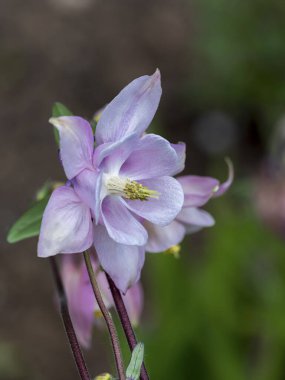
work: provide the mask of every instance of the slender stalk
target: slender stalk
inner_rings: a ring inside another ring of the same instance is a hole
[[[90,280],[96,300],[102,313],[108,328],[112,344],[118,374],[120,380],[126,380],[125,375],[124,367],[122,357],[119,341],[116,329],[111,316],[107,308],[104,303],[97,283],[95,277],[89,253],[85,251],[83,253],[87,270],[89,275]]]
[[[58,294],[60,305],[60,310],[62,319],[64,326],[69,342],[73,355],[81,380],[91,380],[88,370],[82,353],[78,342],[72,322],[70,316],[68,308],[67,301],[63,285],[61,278],[56,261],[55,257],[50,257],[50,262],[55,282],[56,288]]]
[[[114,301],[122,326],[130,348],[132,352],[137,344],[137,340],[129,318],[121,293],[116,286],[110,276],[106,272],[106,275],[110,288]],[[150,380],[146,369],[144,363],[141,368],[141,372],[140,379],[143,380]]]

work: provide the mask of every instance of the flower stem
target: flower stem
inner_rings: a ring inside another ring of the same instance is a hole
[[[81,380],[90,380],[90,376],[82,353],[78,342],[72,322],[70,316],[68,308],[67,301],[63,285],[55,257],[50,257],[50,262],[55,282],[56,288],[58,294],[60,305],[60,311],[64,326],[69,342],[73,355]]]
[[[116,286],[110,276],[106,272],[106,275],[110,288],[118,314],[130,348],[132,352],[137,344],[137,340],[129,318],[121,293]],[[141,369],[140,380],[150,380],[146,369],[143,362]]]
[[[119,380],[124,380],[126,379],[125,375],[124,368],[121,351],[118,337],[116,329],[111,316],[107,308],[104,303],[97,283],[95,277],[89,253],[85,251],[83,253],[86,266],[89,276],[90,280],[96,300],[102,313],[108,328],[112,344],[117,370],[119,376]]]

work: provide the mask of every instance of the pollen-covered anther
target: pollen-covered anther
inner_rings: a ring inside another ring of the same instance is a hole
[[[138,200],[145,201],[150,199],[148,198],[152,198],[159,199],[159,194],[157,191],[149,189],[148,187],[144,186],[136,181],[128,179],[129,178],[124,179],[119,177],[111,177],[107,182],[107,186],[109,193],[115,195],[119,195],[127,199],[134,200]]]
[[[179,245],[176,245],[172,246],[165,251],[164,252],[164,253],[169,255],[173,255],[174,258],[178,259],[180,256],[181,246]]]
[[[159,194],[156,190],[151,190],[147,187],[135,181],[127,180],[126,184],[124,189],[125,197],[132,200],[140,200],[142,201],[150,199],[148,198],[153,198],[157,199],[159,198]]]
[[[103,316],[102,312],[99,310],[95,310],[94,313],[94,317],[97,319],[101,319]]]

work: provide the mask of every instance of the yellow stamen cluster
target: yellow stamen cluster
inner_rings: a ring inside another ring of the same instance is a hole
[[[99,310],[95,310],[94,313],[94,317],[97,319],[101,319],[103,316],[102,312]]]
[[[112,378],[112,376],[110,374],[106,373],[96,376],[95,380],[111,380]]]
[[[131,180],[127,178],[123,178],[118,176],[112,176],[106,180],[106,186],[108,190],[109,194],[122,196],[127,199],[134,200],[139,200],[144,201],[150,198],[154,198],[158,199],[159,195],[158,191],[150,190],[148,187],[144,186],[136,181]]]
[[[145,186],[135,181],[132,181],[128,179],[125,186],[124,190],[125,198],[132,200],[139,200],[144,201],[150,199],[148,198],[153,198],[158,199],[159,195],[158,191],[151,190]]]
[[[164,253],[169,255],[173,255],[174,258],[178,259],[180,257],[180,253],[181,247],[180,245],[175,245],[171,247],[164,252]]]

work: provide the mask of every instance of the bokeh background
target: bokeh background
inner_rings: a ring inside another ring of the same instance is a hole
[[[0,119],[1,131],[0,148],[1,208],[0,303],[0,380],[74,380],[77,375],[54,301],[54,289],[48,261],[36,257],[36,238],[13,245],[6,244],[6,235],[10,226],[32,201],[36,191],[48,179],[62,180],[64,176],[58,161],[52,130],[47,121],[54,101],[61,101],[75,113],[87,118],[113,98],[122,87],[138,76],[153,73],[158,66],[162,74],[163,97],[152,127],[174,142],[186,141],[188,154],[185,173],[215,176],[223,181],[228,173],[223,158],[230,155],[235,167],[236,180],[228,194],[211,202],[207,208],[215,216],[216,226],[185,239],[180,259],[164,255],[148,255],[143,274],[145,305],[138,337],[146,344],[146,363],[152,379],[249,380],[281,380],[285,378],[285,246],[282,238],[285,232],[282,180],[282,133],[285,99],[285,22],[285,2],[278,0],[188,0],[0,0]],[[113,370],[107,332],[94,330],[93,349],[85,354],[92,374]],[[275,167],[279,168],[277,182]]]

